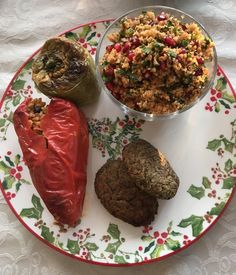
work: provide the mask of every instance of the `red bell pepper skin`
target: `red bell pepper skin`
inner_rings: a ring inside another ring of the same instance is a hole
[[[27,111],[27,106],[31,99],[26,100],[15,110],[13,118],[14,126],[16,131],[26,164],[28,166],[33,183],[48,209],[57,221],[73,227],[77,224],[81,216],[86,186],[87,176],[86,172],[89,141],[88,140],[88,131],[87,122],[82,112],[71,102],[63,99],[53,98],[48,106],[47,111],[41,121],[41,127],[44,133],[41,135],[32,130],[29,120],[29,115]]]

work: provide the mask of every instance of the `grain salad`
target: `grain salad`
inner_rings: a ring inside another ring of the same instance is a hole
[[[106,47],[105,53],[101,61],[102,76],[108,89],[116,99],[132,109],[142,112],[153,114],[165,114],[174,112],[181,109],[195,101],[201,94],[202,89],[205,85],[209,76],[209,71],[205,64],[212,60],[214,43],[206,36],[202,32],[200,28],[195,22],[191,23],[185,23],[170,14],[162,12],[158,15],[151,11],[146,11],[137,17],[131,18],[125,18],[120,21],[120,31],[109,34],[108,38],[112,43]]]

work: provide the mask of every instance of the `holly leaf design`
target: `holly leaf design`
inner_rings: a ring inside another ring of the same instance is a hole
[[[9,164],[10,166],[14,167],[15,165],[13,164],[15,163],[11,161],[10,157],[6,156],[5,155],[5,159]]]
[[[4,163],[6,162],[0,161],[0,170],[4,172],[4,174],[9,174],[10,173],[10,169],[12,169],[7,165]]]
[[[96,32],[93,32],[88,36],[87,41],[89,41],[94,37],[96,36]]]
[[[15,80],[12,86],[12,89],[16,91],[23,89],[26,82],[26,81],[20,79],[16,79],[18,80]],[[14,105],[14,102],[13,103],[13,104],[15,107],[16,105]]]
[[[219,102],[216,102],[215,105],[215,112],[218,113],[220,112],[220,106]]]
[[[40,217],[39,215],[41,214],[34,208],[25,208],[20,212],[20,216],[22,217],[33,218],[38,220]]]
[[[233,163],[231,159],[229,159],[225,162],[225,165],[224,170],[228,173],[231,169],[232,171],[233,165]]]
[[[16,191],[17,193],[20,189],[21,184],[22,186],[21,182],[17,182],[16,185]]]
[[[50,232],[49,228],[43,225],[41,228],[42,229],[41,234],[42,237],[50,243],[54,243],[55,239],[52,232]]]
[[[152,241],[146,248],[145,246],[144,253],[145,253],[149,251],[150,251],[151,248],[155,245],[155,241]]]
[[[169,235],[174,236],[181,236],[182,234],[183,233],[172,231],[169,233]]]
[[[216,86],[215,87],[216,90],[221,91],[225,89],[227,84],[227,82],[225,78],[223,77],[222,77],[218,79],[217,82]]]
[[[180,227],[185,228],[190,225],[191,225],[192,229],[192,234],[195,238],[196,237],[200,234],[203,229],[203,221],[204,221],[203,217],[199,216],[191,215],[190,217],[186,219],[182,219],[180,223],[177,225]]]
[[[13,112],[11,111],[8,116],[7,119],[9,121],[12,123],[13,123]]]
[[[13,185],[14,181],[15,183],[15,178],[13,176],[9,175],[5,177],[4,178],[2,184],[3,188],[6,190],[11,189]]]
[[[6,122],[6,119],[0,119],[0,128],[4,126]]]
[[[225,206],[225,202],[221,202],[221,203],[214,207],[210,210],[210,215],[219,215],[224,208]]]
[[[152,259],[157,258],[159,257],[161,253],[164,249],[164,245],[156,245],[154,249],[150,255]]]
[[[37,196],[33,194],[32,199],[31,198],[32,203],[35,208],[39,213],[39,218],[41,218],[42,214],[42,213],[44,209],[41,204],[40,201],[40,200]]]
[[[228,139],[224,138],[222,140],[224,144],[225,148],[225,150],[231,153],[233,153],[234,143],[230,142]]]
[[[109,252],[113,254],[117,254],[116,253],[118,249],[122,243],[119,241],[118,241],[114,243],[109,243],[106,248],[105,251]]]
[[[68,239],[67,244],[67,248],[69,249],[70,253],[74,255],[75,254],[79,252],[80,250],[78,243],[78,242],[79,241],[75,240]]]
[[[24,66],[24,70],[28,70],[32,68],[32,65],[34,60],[33,59],[31,60]]]
[[[13,106],[16,106],[20,103],[21,97],[18,93],[13,99]]]
[[[14,162],[17,167],[20,162],[20,158],[22,157],[18,154],[16,154],[14,161]]]
[[[32,183],[24,179],[22,179],[19,181],[23,184],[29,184],[30,185]]]
[[[123,264],[127,263],[127,262],[123,256],[116,255],[114,258],[114,261],[119,264]]]
[[[211,150],[214,151],[219,148],[221,144],[221,140],[218,139],[214,139],[214,140],[208,142],[208,144],[206,148]]]
[[[95,243],[87,242],[87,244],[86,242],[84,246],[89,250],[87,251],[95,251],[99,248]]]
[[[234,103],[236,101],[234,96],[233,95],[228,93],[226,91],[222,93],[222,98],[230,103]]]
[[[65,35],[65,37],[71,40],[76,41],[78,40],[78,37],[76,33],[70,32],[66,32]]]
[[[108,228],[107,231],[111,236],[113,239],[119,239],[120,237],[120,231],[117,225],[115,224],[110,223]]]
[[[141,238],[142,241],[148,241],[148,242],[152,240],[153,238],[150,236],[148,236],[142,235]]]
[[[165,243],[166,246],[171,250],[175,250],[179,249],[181,245],[180,244],[178,240],[174,240],[170,238],[168,238]]]
[[[223,100],[221,98],[219,101],[226,109],[230,109],[230,105]]]
[[[191,185],[187,192],[193,197],[199,199],[199,200],[203,197],[205,196],[205,190],[201,187],[197,187],[193,185]]]
[[[236,183],[236,177],[229,177],[224,179],[223,180],[223,184],[222,189],[232,189]]]
[[[98,42],[96,41],[91,41],[88,43],[92,46],[97,46],[98,44]]]
[[[79,37],[81,38],[85,38],[91,30],[91,27],[89,26],[84,26],[82,30],[83,31],[79,33]]]
[[[203,185],[205,189],[211,189],[211,182],[207,177],[203,177],[202,180],[202,185]]]

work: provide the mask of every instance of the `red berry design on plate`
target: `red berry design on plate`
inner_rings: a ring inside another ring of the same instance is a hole
[[[162,238],[158,238],[157,240],[157,244],[161,245],[164,244],[164,240]]]
[[[16,169],[15,168],[11,168],[10,170],[10,174],[13,176],[16,172]]]

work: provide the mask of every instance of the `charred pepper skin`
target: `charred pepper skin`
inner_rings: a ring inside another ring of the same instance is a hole
[[[72,103],[63,99],[53,98],[48,106],[47,111],[41,121],[42,135],[40,135],[31,129],[27,107],[31,99],[24,101],[16,110],[13,117],[14,126],[18,137],[20,146],[22,150],[24,159],[29,169],[33,184],[37,190],[50,212],[59,223],[67,224],[72,227],[76,225],[81,217],[86,186],[87,176],[86,172],[88,151],[88,131],[87,122],[82,112]]]

